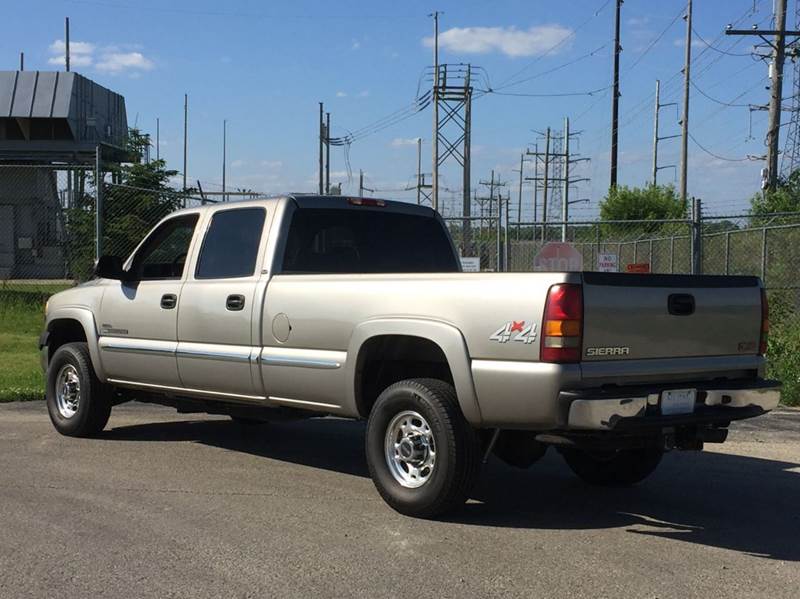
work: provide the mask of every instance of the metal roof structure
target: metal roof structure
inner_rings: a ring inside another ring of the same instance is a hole
[[[103,145],[105,155],[122,152],[127,134],[127,120],[124,97],[74,72],[50,71],[0,71],[0,162],[61,162],[76,163],[93,161],[97,145]]]

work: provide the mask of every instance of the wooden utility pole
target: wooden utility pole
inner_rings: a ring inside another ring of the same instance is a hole
[[[65,17],[65,69],[68,73],[70,70],[70,28],[69,17]]]
[[[686,206],[687,198],[688,145],[689,108],[690,84],[691,49],[692,33],[692,0],[687,0],[686,28],[684,78],[683,112],[681,122],[681,151],[680,174],[680,186],[679,191],[681,200]]]
[[[569,196],[570,178],[569,174],[570,160],[570,154],[569,150],[570,140],[570,133],[569,118],[565,116],[564,123],[564,175],[562,199],[561,214],[562,225],[561,226],[561,241],[566,243],[567,233],[567,223],[569,216]]]
[[[761,38],[773,48],[772,61],[770,71],[771,87],[769,109],[769,117],[767,135],[767,175],[765,183],[768,189],[775,189],[778,181],[779,138],[781,122],[781,109],[783,74],[787,36],[795,37],[800,36],[800,31],[786,31],[786,18],[787,0],[775,0],[775,29],[771,30],[752,29],[748,30],[733,30],[730,25],[726,29],[726,35],[754,35]],[[773,41],[768,40],[766,36],[773,36]]]
[[[361,198],[363,197],[364,187],[364,181],[363,170],[359,169],[359,192],[358,197]]]
[[[416,194],[417,204],[420,205],[421,203],[421,196],[422,174],[421,170],[422,166],[421,137],[417,137],[417,177]]]
[[[223,121],[223,149],[222,172],[222,190],[223,194],[222,199],[223,202],[227,201],[226,190],[226,140],[227,134],[226,127],[227,121],[225,118]]]
[[[187,188],[187,164],[188,142],[188,94],[185,94],[184,99],[184,120],[183,143],[183,191],[186,192]]]
[[[160,120],[157,116],[156,121],[156,159],[160,161]]]
[[[324,192],[323,165],[323,145],[325,136],[324,133],[324,127],[325,127],[323,118],[324,112],[323,103],[319,101],[319,150],[318,173],[318,192],[321,196]]]
[[[620,36],[620,20],[621,6],[624,0],[616,0],[615,23],[615,37],[612,98],[612,120],[611,145],[610,188],[617,187],[618,169],[618,127],[619,105],[619,55],[621,51]]]
[[[432,207],[434,211],[438,211],[438,197],[439,179],[438,175],[439,159],[438,151],[439,143],[439,70],[438,43],[439,27],[438,23],[439,11],[434,11],[432,14],[434,21],[434,54],[433,91],[432,97],[433,105],[433,129],[432,152],[432,188],[431,193]]]
[[[326,111],[325,136],[326,151],[325,166],[325,195],[330,194],[330,113]]]
[[[20,66],[19,70],[22,71],[24,71],[24,52],[20,52]]]
[[[653,186],[657,186],[658,156],[658,145],[659,123],[660,95],[660,80],[656,80],[655,102],[654,111],[654,122],[653,145],[652,176],[652,182]]]

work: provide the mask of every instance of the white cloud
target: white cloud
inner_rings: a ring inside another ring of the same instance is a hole
[[[673,41],[673,45],[676,47],[681,47],[681,48],[685,47],[685,38],[678,38]],[[698,39],[694,38],[696,39],[692,39],[692,48],[699,47],[705,47],[704,43]]]
[[[360,49],[361,45],[361,44],[358,40],[354,39],[352,41],[351,48],[352,50],[356,50]]]
[[[283,166],[283,162],[279,160],[269,161],[271,160],[263,160],[259,163],[262,167],[270,169],[279,169]]]
[[[556,24],[533,26],[526,30],[520,30],[514,27],[478,27],[452,28],[440,33],[439,40],[440,47],[455,53],[474,54],[485,54],[493,52],[499,52],[511,57],[533,56],[546,54],[555,46],[575,33],[572,29]],[[429,47],[433,46],[433,37],[423,38],[423,44]]]
[[[632,17],[626,20],[626,24],[634,27],[647,25],[650,21],[650,18],[646,16],[642,17]]]
[[[234,168],[239,168],[241,167],[246,163],[242,160],[238,159],[231,162],[231,167]]]
[[[346,92],[342,91],[337,91],[336,93],[336,97],[343,98],[343,97],[347,97],[348,94]]]
[[[77,67],[86,67],[92,65],[93,61],[93,55],[95,51],[95,45],[88,42],[75,41],[70,43],[70,65]],[[54,55],[48,59],[48,63],[54,65],[61,66],[65,66],[65,55],[66,45],[63,40],[58,39],[49,45],[49,52]]]
[[[99,71],[114,74],[127,72],[134,77],[154,67],[153,61],[146,57],[140,52],[131,50],[137,46],[128,45],[123,49],[116,45],[98,46],[93,43],[78,41],[70,41],[70,66],[75,67],[93,67]],[[49,45],[49,51],[51,55],[48,59],[48,64],[60,66],[65,65],[65,57],[66,45],[63,40],[58,39]]]
[[[389,143],[393,147],[399,147],[416,145],[418,138],[395,138]]]
[[[370,93],[369,90],[361,90],[357,95],[357,97],[365,97],[369,96]]]
[[[118,73],[127,70],[148,70],[153,69],[154,63],[139,52],[111,52],[113,53],[104,54],[96,64],[97,70],[114,73]]]

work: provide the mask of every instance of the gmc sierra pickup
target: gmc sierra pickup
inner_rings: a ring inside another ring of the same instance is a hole
[[[482,464],[491,453],[514,465],[526,468],[554,446],[578,476],[592,484],[627,485],[641,481],[656,468],[666,450],[703,448],[704,442],[724,442],[730,422],[763,414],[779,404],[780,383],[764,379],[767,307],[761,282],[755,277],[650,275],[585,272],[461,273],[458,254],[440,216],[426,207],[372,199],[296,195],[279,199],[214,205],[177,211],[160,222],[125,261],[109,255],[99,259],[94,280],[50,297],[40,344],[47,381],[47,405],[54,427],[64,435],[90,436],[104,429],[113,406],[129,399],[162,403],[182,411],[226,414],[239,423],[322,415],[366,419],[366,459],[377,490],[392,507],[405,514],[431,518],[464,502]]]

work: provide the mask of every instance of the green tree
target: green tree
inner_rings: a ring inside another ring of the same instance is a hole
[[[762,216],[777,212],[800,212],[800,170],[795,170],[787,177],[780,180],[777,185],[776,189],[754,195],[751,199],[751,213],[756,216]]]
[[[600,204],[602,220],[646,220],[679,219],[686,218],[686,204],[677,196],[674,186],[670,185],[662,186],[651,186],[641,188],[622,186],[612,188]]]
[[[130,129],[126,146],[132,162],[107,165],[110,175],[103,183],[104,217],[103,253],[126,257],[156,222],[182,205],[183,196],[169,185],[170,180],[178,171],[167,169],[164,159],[146,162],[142,159],[150,140],[137,129]],[[69,244],[68,249],[73,277],[85,279],[91,272],[94,261],[95,215],[95,193],[84,193],[77,201],[75,207],[67,211],[66,218]],[[93,175],[88,175],[94,188]]]

